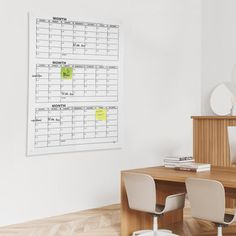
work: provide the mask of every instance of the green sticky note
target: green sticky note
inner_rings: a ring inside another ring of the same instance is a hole
[[[61,79],[68,80],[72,80],[73,68],[71,67],[61,67]]]
[[[96,109],[96,120],[99,121],[106,121],[107,119],[107,110],[105,109]]]

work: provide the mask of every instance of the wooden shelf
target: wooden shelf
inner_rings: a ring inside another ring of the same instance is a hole
[[[226,119],[232,120],[236,119],[236,116],[191,116],[192,119],[194,119],[206,120],[206,119],[210,120],[214,119],[219,120],[225,119],[228,120]]]

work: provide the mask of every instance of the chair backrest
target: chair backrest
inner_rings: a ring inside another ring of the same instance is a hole
[[[189,199],[191,208],[192,215],[197,218],[211,221],[217,223],[224,223],[225,205],[225,191],[223,186],[220,182],[213,180],[194,178],[186,178],[186,186]]]
[[[150,176],[145,174],[131,173],[126,172],[128,173],[124,173],[124,181],[128,199],[129,207],[132,209],[145,212],[154,213],[156,209],[156,188],[154,179]]]

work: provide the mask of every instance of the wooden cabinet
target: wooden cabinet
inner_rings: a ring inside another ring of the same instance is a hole
[[[196,161],[196,162],[209,163],[216,166],[234,166],[230,162],[229,151],[229,147],[227,133],[227,126],[236,126],[236,116],[193,116],[193,155]]]
[[[210,163],[215,166],[236,167],[230,163],[229,151],[229,147],[227,133],[227,126],[236,126],[236,116],[193,116],[193,156],[196,162],[206,163]],[[235,197],[236,196],[232,197],[228,195],[226,198],[226,206],[230,208],[236,208],[236,201]]]

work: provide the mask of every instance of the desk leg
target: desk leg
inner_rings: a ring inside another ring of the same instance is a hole
[[[236,189],[230,188],[225,188],[226,200],[225,198],[226,202],[226,207],[229,208],[235,208],[236,206]]]
[[[145,229],[152,229],[152,216],[149,214],[136,211],[130,209],[128,205],[128,201],[123,179],[123,177],[121,174],[121,232],[120,236],[129,236],[135,231]],[[160,181],[157,185],[158,190],[157,199],[158,203],[164,203],[166,196],[172,194],[186,191],[184,185],[185,184],[173,183],[164,181]],[[163,228],[167,226],[170,230],[172,224],[179,222],[180,224],[183,220],[183,210],[176,210],[178,211],[173,211],[164,215],[164,216],[160,218],[159,223],[159,227]]]

